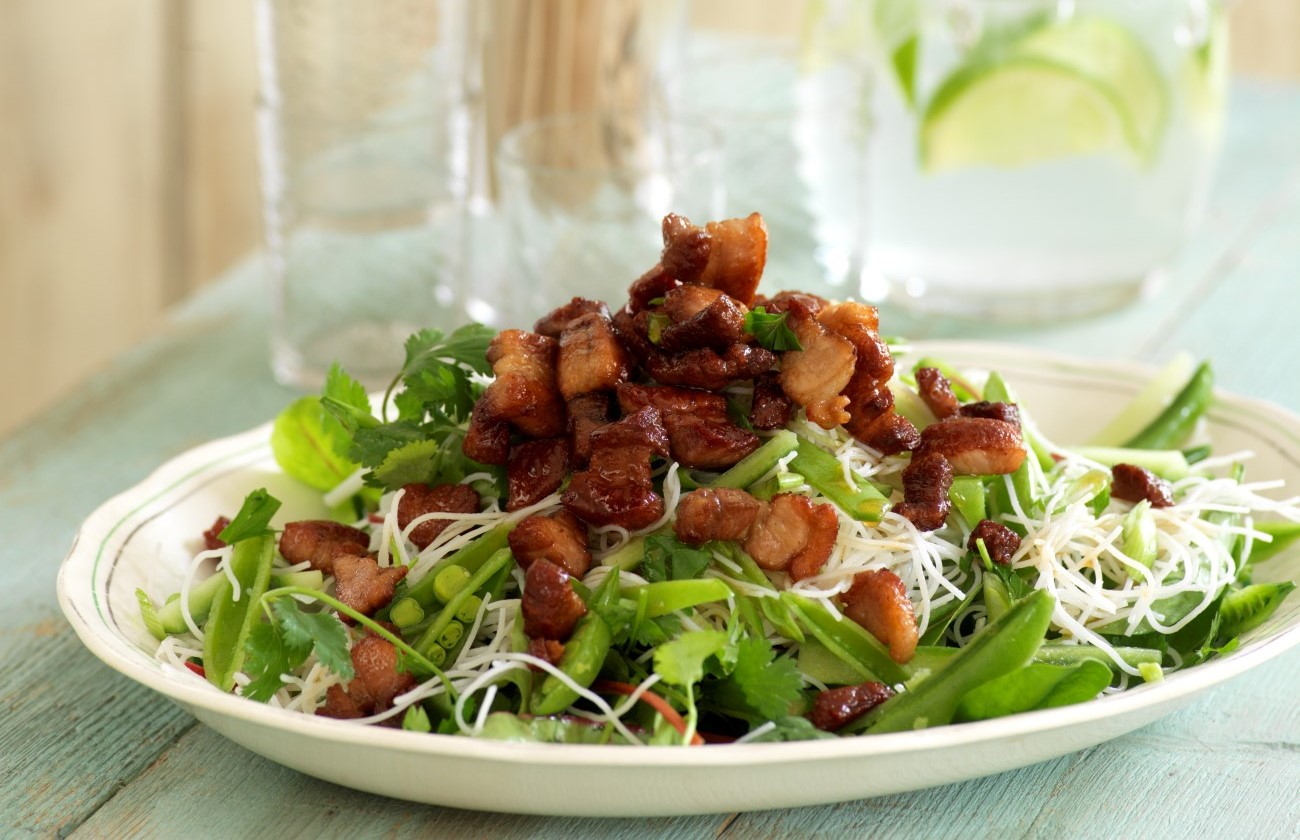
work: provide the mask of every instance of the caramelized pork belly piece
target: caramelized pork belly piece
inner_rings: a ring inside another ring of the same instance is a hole
[[[484,464],[503,465],[507,462],[510,445],[510,427],[507,422],[491,416],[489,404],[481,398],[473,408],[465,436],[462,442],[462,450],[467,457]]]
[[[590,437],[594,431],[610,422],[610,395],[605,393],[589,393],[567,401],[569,438],[572,464],[575,468],[585,467],[589,460],[591,448]]]
[[[433,486],[417,483],[404,485],[402,496],[398,503],[397,524],[403,531],[416,519],[429,513],[478,513],[480,500],[477,492],[471,486],[458,484]],[[416,525],[407,536],[412,543],[422,550],[432,543],[443,530],[453,521],[445,518],[434,518]]]
[[[558,665],[563,655],[564,649],[563,643],[553,639],[534,638],[529,639],[526,652],[530,655],[542,660],[552,665]],[[542,670],[535,666],[531,666],[536,670]]]
[[[1018,469],[1026,454],[1018,426],[995,419],[956,416],[931,425],[922,432],[918,454],[936,453],[945,456],[956,474],[977,475],[1009,474]]]
[[[672,353],[707,347],[725,350],[729,345],[748,342],[749,337],[745,330],[745,319],[746,309],[727,295],[719,293],[718,297],[698,312],[663,329],[659,345],[664,352]],[[670,293],[669,297],[682,290],[702,287],[684,286]]]
[[[967,404],[961,406],[960,413],[962,417],[992,419],[1001,421],[1019,427],[1021,422],[1017,405],[1000,402],[981,401]]]
[[[683,495],[679,500],[673,530],[680,541],[693,545],[699,545],[712,540],[737,541],[746,539],[764,504],[744,490],[725,488],[712,489],[698,489]]]
[[[1010,565],[1015,552],[1020,548],[1021,537],[1006,526],[985,518],[979,522],[970,535],[967,546],[970,551],[978,552],[977,543],[982,540],[991,560],[1001,565]]]
[[[520,330],[503,330],[491,341],[486,358],[492,366],[496,378],[480,399],[489,403],[491,416],[509,422],[528,438],[554,437],[563,433],[565,426],[564,406],[557,387],[555,366],[558,346],[554,339]]]
[[[586,526],[567,510],[561,510],[548,516],[536,514],[521,520],[508,537],[509,546],[516,560],[522,568],[528,569],[534,561],[545,560],[564,569],[570,575],[580,578],[590,569],[591,556],[588,546]]]
[[[365,532],[340,523],[324,520],[307,520],[287,523],[279,539],[279,552],[290,565],[306,562],[314,569],[328,575],[334,574],[334,562],[336,557],[343,554],[364,555],[368,553],[370,538]]]
[[[527,441],[512,448],[507,465],[507,511],[514,511],[535,504],[558,490],[569,470],[569,442],[564,438],[551,438],[540,440]]]
[[[933,531],[943,526],[951,507],[948,493],[953,481],[953,468],[941,453],[917,453],[913,454],[911,462],[903,471],[904,502],[894,506],[893,511],[907,519],[920,531]]]
[[[759,446],[760,442],[756,435],[737,426],[728,418],[726,397],[713,392],[667,386],[652,386],[623,384],[617,390],[620,408],[626,415],[651,405],[660,411],[670,442],[670,453],[673,459],[689,468],[719,470],[732,466]]]
[[[343,719],[358,718],[386,711],[392,707],[394,698],[414,688],[418,684],[412,675],[398,670],[398,658],[396,648],[385,639],[367,634],[353,643],[351,657],[356,676],[347,686],[333,685],[327,691],[325,704],[316,711],[318,715]],[[393,717],[391,725],[400,725],[400,717]]]
[[[918,643],[918,633],[914,611],[904,583],[894,572],[885,568],[856,574],[852,587],[841,596],[845,615],[860,625],[888,647],[891,659],[901,664],[911,661]]]
[[[867,713],[894,695],[891,688],[883,683],[875,681],[821,690],[814,700],[812,708],[808,715],[810,722],[818,729],[829,732],[834,732]]]
[[[796,582],[819,573],[832,552],[839,528],[838,517],[832,504],[816,504],[806,497],[793,494],[777,494],[767,503],[763,503],[743,547],[759,566],[770,571],[787,571]]]
[[[561,395],[567,400],[588,393],[611,389],[628,378],[630,370],[630,358],[615,334],[610,319],[600,313],[587,313],[570,322],[564,329],[560,337],[556,379]]]
[[[1148,470],[1134,465],[1121,463],[1112,467],[1112,481],[1111,494],[1114,498],[1135,503],[1145,500],[1153,507],[1162,508],[1172,506],[1174,502],[1172,497],[1170,485]]]
[[[959,413],[960,407],[949,381],[938,369],[931,367],[924,367],[916,370],[917,391],[936,418],[941,420]]]
[[[665,297],[669,291],[682,284],[660,262],[631,284],[628,291],[629,299],[624,311],[634,314],[649,308],[650,302]]]
[[[577,622],[587,611],[582,599],[570,585],[570,575],[560,567],[546,560],[538,559],[531,564],[526,573],[524,587],[521,599],[521,610],[524,621],[524,632],[528,637],[563,641],[569,638]]]
[[[792,304],[796,302],[802,305],[815,316],[823,309],[831,304],[828,300],[819,296],[809,293],[785,290],[769,298],[761,295],[756,298],[754,307],[762,306],[768,314],[779,314],[787,312]]]
[[[590,314],[597,314],[607,319],[611,316],[608,307],[602,302],[579,297],[573,297],[570,302],[559,307],[537,321],[534,327],[534,332],[540,335],[556,339],[560,338],[563,331],[570,323],[583,315]]]
[[[373,616],[375,612],[392,601],[397,583],[407,575],[408,567],[400,566],[380,568],[375,558],[371,556],[339,555],[334,562],[334,573],[336,580],[336,598],[366,616]],[[352,623],[348,616],[342,616],[345,623]]]
[[[851,400],[841,394],[853,376],[857,355],[853,344],[847,339],[821,325],[811,311],[799,301],[792,301],[787,312],[786,326],[794,333],[803,349],[784,353],[781,360],[779,381],[784,394],[804,408],[809,419],[827,430],[850,421],[850,415],[846,408]]]
[[[672,213],[665,217],[662,228],[664,247],[661,263],[672,276],[683,283],[695,283],[719,289],[746,306],[751,306],[766,263],[767,231],[760,214],[754,213],[747,217],[707,223],[702,230],[687,219]]]
[[[776,372],[767,372],[755,378],[752,403],[748,419],[753,428],[761,430],[773,430],[787,427],[793,412],[793,403],[785,394],[780,385],[779,376]]]
[[[663,312],[675,323],[682,323],[697,315],[714,303],[726,295],[720,290],[696,284],[689,284],[676,287],[664,295]]]
[[[733,382],[751,379],[772,368],[776,361],[776,355],[762,348],[746,344],[733,344],[721,352],[708,348],[701,348],[673,354],[665,353],[648,340],[648,313],[642,312],[635,315],[621,310],[614,318],[614,324],[621,340],[649,375],[659,383],[715,391],[721,390]]]
[[[574,473],[562,499],[564,507],[591,526],[618,525],[629,530],[639,530],[652,524],[664,514],[663,498],[655,492],[651,476],[650,458],[654,455],[669,456],[669,440],[659,411],[651,406],[592,432],[590,461],[587,469]]]
[[[206,550],[214,550],[223,548],[227,545],[219,536],[230,523],[230,518],[223,516],[218,516],[213,523],[203,534],[204,545]]]
[[[852,344],[856,354],[852,376],[842,392],[847,399],[850,418],[845,424],[846,430],[860,441],[886,455],[913,449],[919,441],[919,434],[910,422],[896,414],[893,394],[888,385],[894,371],[894,362],[888,347],[878,334],[878,313],[874,307],[854,302],[845,302],[824,307],[818,316],[820,323]]]

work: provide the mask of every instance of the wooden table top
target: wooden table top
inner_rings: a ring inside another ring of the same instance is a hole
[[[1022,770],[936,789],[827,806],[754,813],[611,821],[485,814],[411,804],[347,790],[279,767],[226,741],[166,700],[114,673],[85,651],[59,612],[53,590],[57,569],[80,522],[101,502],[136,483],[159,464],[200,442],[242,431],[271,417],[292,395],[272,381],[266,362],[266,314],[259,267],[250,261],[171,315],[163,328],[0,446],[0,836],[240,836],[271,833],[377,836],[704,837],[731,836],[1268,837],[1300,837],[1300,649],[1215,690],[1189,707],[1129,736]],[[1214,360],[1220,387],[1299,410],[1300,306],[1300,88],[1239,83],[1208,219],[1157,297],[1122,312],[1079,322],[1004,329],[891,323],[890,330],[918,337],[965,336],[1013,341],[1095,357],[1158,362],[1183,349]]]

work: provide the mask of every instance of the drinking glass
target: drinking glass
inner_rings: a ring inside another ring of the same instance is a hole
[[[869,270],[863,296],[924,313],[1013,321],[1078,316],[1121,306],[1156,285],[1200,216],[1222,132],[1226,72],[1224,15],[1218,4],[1203,0],[1091,0],[1085,4],[1061,0],[874,0],[869,5],[878,77],[870,171]]]
[[[721,178],[721,158],[717,134],[707,125],[652,113],[608,110],[548,117],[519,125],[503,137],[496,157],[501,209],[511,235],[515,258],[512,274],[496,302],[506,323],[527,323],[575,295],[604,300],[618,299],[632,281],[657,262],[662,245],[659,232],[662,216],[674,211],[700,222],[721,217],[724,199]]]
[[[258,117],[265,225],[272,299],[272,368],[280,382],[314,390],[335,360],[368,385],[386,382],[402,363],[402,340],[418,327],[454,325],[462,321],[461,292],[469,121],[465,94],[464,2],[449,0],[257,0],[256,11],[261,90]]]

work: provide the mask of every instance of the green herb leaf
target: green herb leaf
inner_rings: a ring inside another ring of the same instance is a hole
[[[744,315],[744,330],[754,337],[760,346],[773,351],[797,351],[803,349],[795,333],[786,326],[787,313],[769,314],[763,306],[757,306]]]
[[[280,501],[269,494],[266,489],[262,488],[249,493],[246,497],[238,513],[219,535],[219,539],[229,544],[254,537],[262,536],[270,533],[269,522],[281,505]]]
[[[357,469],[357,465],[346,455],[353,442],[351,435],[338,420],[323,407],[321,400],[315,397],[304,397],[295,401],[277,416],[272,427],[271,446],[276,462],[285,473],[315,489],[324,491],[332,488]]]
[[[303,647],[314,648],[319,662],[346,682],[352,679],[355,675],[348,646],[348,634],[340,619],[329,613],[304,613],[292,598],[281,598],[274,601],[271,608],[285,644],[295,650]]]
[[[645,552],[641,566],[642,576],[649,582],[698,578],[713,560],[708,552],[686,545],[670,534],[649,536],[645,542]]]
[[[427,713],[421,705],[417,703],[408,708],[403,717],[402,724],[402,730],[426,733],[432,732],[432,727]]]
[[[825,739],[835,739],[836,735],[817,729],[807,718],[796,716],[787,716],[772,721],[774,728],[763,734],[750,739],[750,743],[765,742],[778,742]]]
[[[304,662],[312,648],[311,643],[290,643],[273,623],[260,623],[252,627],[245,645],[246,655],[243,670],[252,679],[242,692],[244,697],[260,702],[266,702],[283,687],[282,674],[290,673]]]
[[[777,657],[773,649],[766,639],[754,637],[744,637],[739,640],[737,647],[738,654],[735,666],[727,680],[733,682],[741,690],[748,706],[765,719],[775,719],[787,716],[792,705],[799,701],[802,695],[802,683],[796,663],[789,657]]]
[[[715,630],[701,630],[683,633],[675,639],[660,645],[656,648],[653,659],[655,672],[659,674],[667,684],[688,687],[702,679],[704,661],[722,652],[727,643],[727,636],[724,632]]]

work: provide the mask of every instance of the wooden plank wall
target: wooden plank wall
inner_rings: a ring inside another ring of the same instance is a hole
[[[260,231],[253,122],[256,86],[250,0],[6,0],[0,4],[0,380],[7,398],[0,400],[0,435],[29,418],[145,333],[161,312],[257,246]],[[1300,0],[1245,0],[1234,7],[1234,62],[1238,72],[1300,80]],[[706,27],[780,25],[782,18],[753,14],[752,0],[712,0],[694,3],[694,23]]]

